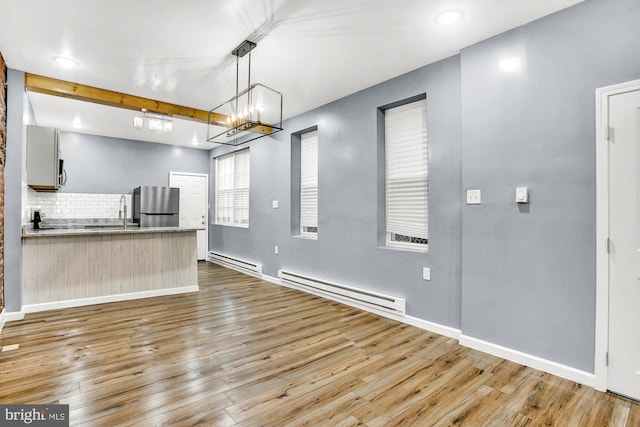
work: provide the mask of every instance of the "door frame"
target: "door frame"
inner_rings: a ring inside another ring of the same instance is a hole
[[[640,80],[632,81],[596,89],[596,312],[595,335],[595,358],[594,369],[595,383],[594,387],[598,390],[604,391],[608,390],[608,369],[607,364],[609,317],[609,254],[607,249],[609,234],[609,183],[609,145],[608,141],[609,129],[609,97],[633,91],[640,90]]]
[[[169,185],[171,184],[171,180],[173,176],[177,175],[199,177],[205,177],[205,193],[206,197],[207,211],[205,221],[205,240],[206,244],[205,253],[205,259],[207,259],[209,246],[209,227],[210,211],[211,205],[210,205],[209,182],[210,184],[209,174],[205,173],[192,173],[173,171],[169,171]]]

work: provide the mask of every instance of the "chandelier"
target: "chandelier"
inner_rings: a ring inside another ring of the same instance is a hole
[[[172,119],[168,116],[162,114],[156,113],[150,113],[144,107],[141,111],[142,114],[138,114],[134,117],[133,122],[133,128],[140,129],[144,128],[144,123],[145,119],[146,119],[149,130],[154,131],[162,131],[166,133],[171,133],[173,130],[173,123]]]
[[[209,111],[208,120],[207,141],[220,144],[237,146],[262,137],[270,135],[282,130],[282,94],[260,83],[251,84],[251,51],[256,47],[256,43],[246,40],[231,52],[236,58],[236,95],[227,101]],[[245,56],[248,53],[248,80],[246,89],[239,91],[239,59]]]

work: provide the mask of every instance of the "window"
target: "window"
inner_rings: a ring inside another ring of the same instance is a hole
[[[428,241],[428,181],[426,110],[426,99],[420,100],[384,110],[385,166],[385,210],[386,242],[388,246],[426,250]]]
[[[216,224],[243,227],[249,227],[249,197],[250,189],[249,184],[250,164],[249,149],[232,153],[216,158],[216,192],[215,196],[216,204]]]
[[[306,237],[317,238],[318,228],[318,131],[313,131],[301,134],[300,171],[300,235]]]

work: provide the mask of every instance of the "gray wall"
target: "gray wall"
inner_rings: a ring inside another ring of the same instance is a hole
[[[640,37],[640,3],[636,0],[588,0],[576,6],[462,50],[460,55],[412,72],[286,121],[284,132],[251,143],[251,216],[249,229],[211,226],[210,245],[212,249],[263,263],[265,273],[274,276],[280,267],[306,272],[324,278],[407,297],[408,315],[461,329],[463,334],[591,372],[594,368],[595,292],[595,88],[640,78],[640,58],[633,49]],[[426,92],[428,105],[430,240],[428,255],[380,248],[375,234],[380,231],[380,174],[376,161],[376,107]],[[320,183],[319,241],[310,241],[290,236],[290,134],[317,125],[319,133]],[[498,72],[498,60],[517,54],[523,57],[523,71],[509,75]],[[482,189],[481,206],[462,205],[465,189]],[[531,204],[519,207],[514,201],[516,186],[530,187]],[[420,278],[422,266],[431,266],[433,280],[427,283]],[[280,209],[271,209],[271,200],[279,199]],[[214,149],[215,156],[229,149]],[[277,243],[281,255],[272,253]]]
[[[463,207],[463,229],[462,330],[464,334],[592,372],[594,367],[595,293],[595,88],[640,78],[640,57],[634,49],[640,39],[640,3],[636,0],[589,0],[581,4],[463,50],[461,54],[462,92],[463,189],[478,188],[482,190],[482,205]],[[498,60],[514,54],[522,55],[524,67],[520,73],[509,75],[498,72]],[[514,200],[516,186],[530,187],[531,205],[521,211]]]
[[[61,156],[64,160],[68,179],[61,192],[86,193],[129,193],[134,188],[140,185],[150,185],[163,186],[169,184],[169,172],[209,173],[208,151],[191,148],[155,143],[68,132],[61,132],[60,141]]]
[[[210,248],[262,263],[265,274],[276,276],[278,268],[286,268],[334,281],[406,297],[408,315],[455,327],[460,325],[460,108],[459,57],[452,57],[286,121],[285,131],[251,142],[251,168],[250,229],[245,229],[212,225],[210,229]],[[430,205],[435,207],[430,213],[429,254],[380,247],[378,240],[379,221],[378,212],[383,195],[378,184],[384,173],[378,169],[378,125],[377,108],[425,92],[428,100],[429,176]],[[291,134],[313,127],[318,126],[319,144],[319,229],[317,241],[292,236],[290,212]],[[432,266],[432,280],[428,282],[421,279],[424,266]],[[214,150],[214,156],[230,150],[226,147]],[[279,209],[271,209],[272,200],[279,200]],[[279,245],[279,255],[274,255],[274,245]]]
[[[22,282],[22,258],[21,235],[22,213],[22,184],[26,167],[25,153],[26,127],[27,123],[23,123],[23,118],[27,117],[29,122],[32,122],[31,110],[28,99],[24,90],[24,73],[19,71],[7,69],[7,139],[5,173],[4,214],[4,295],[7,312],[17,312],[21,310],[22,304],[21,286]]]

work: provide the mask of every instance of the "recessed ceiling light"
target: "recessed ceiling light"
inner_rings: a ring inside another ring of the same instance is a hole
[[[502,72],[506,72],[510,73],[515,72],[521,69],[521,58],[519,57],[512,57],[500,61],[499,65]]]
[[[436,21],[442,25],[446,26],[450,26],[458,22],[462,18],[463,14],[460,10],[448,10],[443,12],[436,17]]]
[[[83,124],[81,120],[77,115],[73,120],[72,125],[75,128],[82,128],[83,126]]]
[[[79,65],[78,61],[75,60],[71,58],[63,56],[54,56],[53,59],[56,63],[62,67],[67,68],[74,68],[78,66]]]

